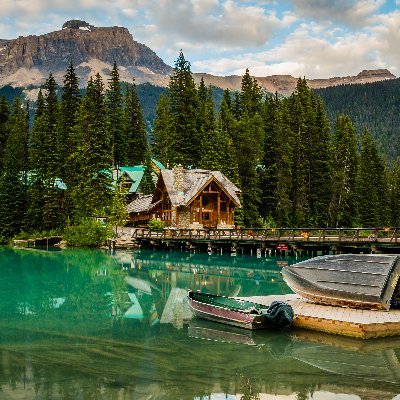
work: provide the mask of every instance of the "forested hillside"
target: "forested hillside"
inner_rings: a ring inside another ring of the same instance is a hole
[[[396,79],[366,84],[350,85],[344,85],[322,89],[315,90],[316,94],[321,96],[324,99],[327,115],[333,127],[338,114],[345,114],[349,115],[359,134],[367,127],[372,136],[376,139],[381,149],[388,157],[391,161],[400,155],[400,78]]]
[[[330,101],[331,128],[323,102],[308,85],[306,80],[299,78],[294,93],[286,98],[267,94],[246,69],[239,92],[221,91],[205,85],[203,80],[196,86],[188,62],[180,52],[167,90],[149,85],[127,85],[121,82],[116,63],[106,84],[99,74],[90,79],[84,91],[79,88],[79,81],[72,64],[67,69],[61,89],[51,74],[37,97],[34,117],[29,124],[30,109],[23,98],[16,97],[12,104],[0,95],[0,242],[24,232],[65,231],[72,225],[84,227],[88,217],[107,216],[113,227],[126,219],[124,186],[113,188],[111,171],[118,166],[145,165],[144,194],[152,194],[154,187],[150,170],[151,156],[169,167],[179,164],[188,169],[197,168],[220,171],[240,188],[242,208],[235,215],[235,224],[247,227],[374,227],[400,226],[400,161],[388,164],[377,143],[360,121],[367,117],[371,124],[384,124],[385,106],[375,105],[382,111],[376,112],[373,104],[385,103],[394,119],[397,97],[391,88],[393,81],[385,83],[386,91],[376,89],[376,85],[336,88],[349,93],[347,100],[343,93],[331,99],[341,99],[343,107],[335,112]],[[151,141],[146,140],[146,125],[138,94],[141,89],[142,104],[148,119],[155,118]],[[398,141],[393,138],[383,142],[396,154]],[[361,126],[358,132],[347,111]],[[362,97],[366,111],[360,106]]]

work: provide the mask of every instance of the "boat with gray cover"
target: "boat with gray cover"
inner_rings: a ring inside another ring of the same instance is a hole
[[[388,310],[393,307],[400,305],[400,291],[398,287],[400,272],[400,255],[341,254],[317,257],[288,266],[283,267],[282,272],[283,278],[291,289],[299,295],[316,303],[337,306],[346,306],[358,308]]]

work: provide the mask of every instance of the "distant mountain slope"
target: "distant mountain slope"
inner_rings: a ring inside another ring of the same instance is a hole
[[[358,129],[360,135],[366,126],[371,134],[376,138],[382,149],[388,156],[391,160],[400,155],[400,79],[393,79],[393,80],[371,83],[360,85],[344,85],[316,90],[316,93],[322,97],[325,102],[327,112],[333,126],[336,118],[339,113],[348,114]]]
[[[309,87],[315,89],[341,85],[346,84],[351,84],[368,83],[393,79],[397,78],[386,69],[379,69],[377,70],[365,70],[361,72],[356,76],[338,77],[323,79],[307,79],[307,83]],[[277,92],[285,96],[288,96],[292,94],[296,86],[298,78],[296,78],[290,75],[271,75],[273,76],[260,77],[256,77],[258,84],[268,92],[274,93]],[[238,76],[234,75],[230,76],[216,76],[208,74],[196,73],[193,77],[198,84],[202,77],[207,85],[211,84],[212,85],[224,89],[237,90],[241,90],[241,84],[242,76]]]
[[[131,82],[134,77],[137,83],[149,83],[163,87],[167,87],[172,69],[148,47],[134,40],[128,29],[121,27],[96,27],[84,21],[78,20],[72,20],[65,23],[60,30],[37,36],[32,35],[11,40],[0,39],[0,87],[7,85],[25,88],[30,85],[37,87],[43,84],[51,72],[60,85],[68,65],[71,61],[79,77],[81,86],[85,87],[89,76],[100,73],[105,81],[109,78],[114,61],[118,64],[121,81]],[[348,83],[362,83],[379,81],[396,78],[390,72],[384,69],[369,71],[363,71],[355,76],[308,80],[308,85],[312,88],[319,88],[332,86]],[[277,92],[286,96],[290,95],[296,86],[297,78],[289,75],[274,75],[255,78],[265,91],[273,93]],[[194,78],[197,84],[203,78],[206,84],[225,89],[240,90],[242,76],[217,76],[201,73],[195,73]],[[27,94],[29,98],[34,99],[37,93]]]
[[[72,62],[81,81],[81,85],[85,86],[87,80],[90,75],[99,72],[103,77],[107,78],[115,61],[119,67],[122,81],[131,81],[134,76],[138,82],[150,82],[164,86],[168,83],[172,68],[164,63],[152,50],[143,44],[136,42],[126,28],[118,27],[108,27],[100,28],[90,25],[84,21],[73,20],[64,24],[61,30],[38,36],[20,37],[14,40],[0,40],[0,87],[7,84],[23,87],[31,84],[36,85],[42,84],[51,71],[56,79],[60,83],[69,63]]]

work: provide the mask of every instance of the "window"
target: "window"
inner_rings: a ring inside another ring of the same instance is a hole
[[[210,213],[204,213],[203,211],[202,216],[202,220],[205,221],[209,221],[210,219]]]

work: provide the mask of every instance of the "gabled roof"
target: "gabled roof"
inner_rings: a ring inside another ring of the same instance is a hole
[[[130,203],[128,204],[126,208],[129,214],[132,213],[148,212],[150,210],[161,202],[161,200],[158,201],[154,203],[152,203],[152,199],[153,195],[144,195],[134,200]]]
[[[135,170],[132,168],[137,168],[135,167],[131,167],[132,169],[130,169],[126,168],[122,173],[121,177],[125,174],[127,175],[132,182],[132,183],[129,189],[129,193],[136,193],[144,174],[144,168]]]
[[[148,211],[149,208],[152,200],[152,195],[148,195],[140,197],[128,204],[127,209],[128,213],[132,213],[134,212],[138,213]]]
[[[240,206],[240,201],[238,196],[241,190],[219,171],[214,171],[198,169],[190,170],[183,170],[183,178],[181,187],[177,186],[175,180],[174,170],[165,169],[161,171],[161,175],[167,190],[172,206],[187,206],[190,202],[208,182],[215,180],[224,191],[230,196],[237,206]]]
[[[127,166],[118,168],[118,176],[116,180],[114,176],[115,182],[119,180],[125,173],[132,182],[132,183],[129,189],[129,193],[136,193],[143,177],[145,169],[145,165],[136,165],[134,166]],[[152,162],[160,171],[166,168],[161,163],[154,159],[151,159]],[[153,178],[156,182],[158,176],[154,175],[159,172],[153,170],[154,174]]]

